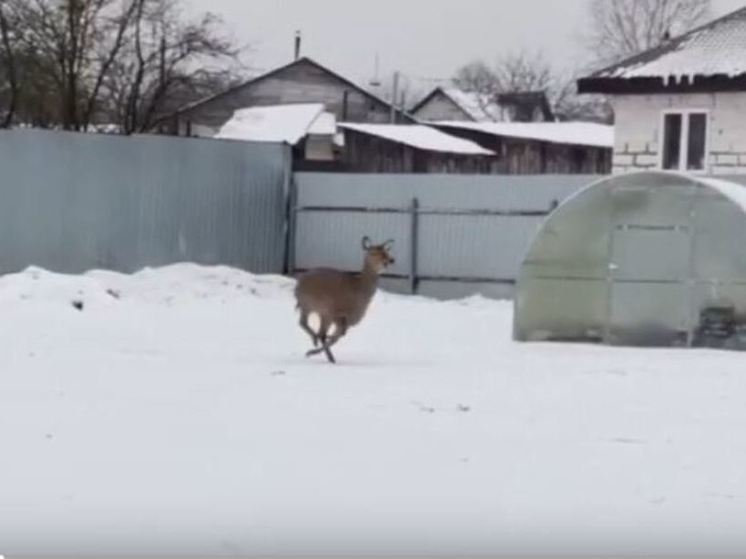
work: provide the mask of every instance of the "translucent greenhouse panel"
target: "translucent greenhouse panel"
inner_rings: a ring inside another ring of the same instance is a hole
[[[651,346],[686,346],[690,319],[688,288],[686,284],[656,283],[645,283],[639,282],[629,283],[617,282],[612,285],[611,306],[611,315],[609,327],[609,343],[616,345]]]
[[[524,341],[557,341],[564,340],[587,341],[602,341],[608,312],[608,286],[607,281],[546,279],[525,279],[521,284],[516,300],[516,311],[515,338]]]
[[[630,225],[617,227],[613,234],[611,267],[614,280],[665,281],[685,281],[689,275],[691,257],[689,228],[683,229],[656,229]]]
[[[650,180],[648,184],[636,185],[624,185],[614,186],[612,190],[614,203],[613,225],[625,225],[630,224],[642,227],[648,227],[663,228],[689,225],[694,193],[696,192],[696,186],[687,184],[681,185],[657,184],[655,180]]]
[[[523,273],[526,277],[549,278],[605,279],[608,272],[609,248],[609,224],[611,217],[611,201],[607,191],[599,188],[582,194],[574,199],[567,206],[561,207],[550,217],[533,243],[524,263]]]
[[[729,282],[746,281],[746,219],[742,210],[731,201],[720,194],[710,192],[703,189],[698,197],[694,218],[695,222],[694,255],[694,274],[697,279],[708,280],[716,279]]]

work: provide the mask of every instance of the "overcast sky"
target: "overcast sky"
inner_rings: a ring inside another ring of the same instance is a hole
[[[502,51],[519,48],[540,49],[558,66],[574,67],[582,54],[580,42],[588,0],[376,0],[365,2],[358,0],[190,0],[195,8],[216,12],[225,18],[237,38],[253,47],[248,59],[255,68],[264,70],[289,62],[292,58],[294,30],[301,29],[303,33],[303,53],[361,83],[373,77],[376,52],[380,58],[380,73],[388,76],[394,70],[401,70],[417,88],[427,88],[433,79],[450,77],[456,68],[475,58],[495,59]],[[714,0],[716,16],[746,5],[746,0]]]

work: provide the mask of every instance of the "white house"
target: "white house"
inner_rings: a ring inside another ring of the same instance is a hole
[[[657,169],[725,175],[746,174],[746,6],[732,13],[679,37],[668,40],[660,46],[579,80],[578,89],[580,93],[608,94],[614,107],[616,122],[613,172],[647,169]]]

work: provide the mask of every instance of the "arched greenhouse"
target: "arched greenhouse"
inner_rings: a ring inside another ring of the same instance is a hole
[[[570,198],[549,216],[532,244],[522,266],[515,299],[514,338],[523,341],[576,341],[641,346],[702,346],[746,349],[746,186],[718,179],[662,172],[645,172],[612,176],[599,181]]]

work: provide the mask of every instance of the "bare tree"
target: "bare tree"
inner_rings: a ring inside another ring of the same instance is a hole
[[[593,53],[593,57],[597,65],[607,65],[657,46],[661,44],[668,37],[688,31],[707,20],[711,12],[711,0],[590,0],[590,26],[591,32],[587,39],[588,45]]]
[[[45,96],[45,92],[33,87],[43,85],[37,81],[44,75],[48,78],[43,86],[53,88],[50,98],[55,106],[46,108],[52,112],[52,119],[57,121],[63,128],[79,130],[87,126],[94,111],[99,91],[105,76],[121,48],[125,32],[132,17],[135,0],[5,0],[5,4],[23,31],[17,34],[15,47],[23,53],[23,74],[28,80],[23,89],[29,95]]]
[[[0,0],[0,58],[2,62],[0,69],[0,99],[5,106],[5,114],[0,121],[0,128],[8,128],[13,121],[18,103],[19,87],[16,60],[14,28],[16,28],[15,22],[9,18],[7,11],[6,0]]]
[[[500,94],[519,92],[544,92],[553,107],[559,105],[568,91],[565,83],[560,75],[554,71],[551,65],[541,52],[531,53],[522,50],[505,54],[499,58],[491,68],[483,61],[475,61],[459,69],[453,79],[454,84],[460,89],[481,94],[477,98],[482,104],[487,105],[495,101]]]
[[[585,120],[599,122],[610,122],[613,118],[609,105],[603,98],[587,96],[578,96],[576,92],[576,72],[562,72],[555,69],[541,52],[532,53],[522,50],[505,54],[491,67],[482,61],[475,61],[459,69],[453,79],[454,85],[465,91],[479,93],[478,99],[487,117],[491,114],[487,106],[496,100],[499,94],[517,92],[544,92],[556,118],[563,120]]]
[[[459,88],[465,91],[478,93],[488,96],[493,96],[502,91],[502,89],[497,71],[489,66],[482,60],[476,60],[458,69],[453,79],[453,83]]]
[[[224,86],[233,75],[229,62],[234,61],[239,51],[220,30],[221,20],[209,13],[195,21],[187,21],[180,10],[183,0],[0,0],[0,102],[5,109],[0,124],[9,125],[15,114],[27,122],[40,126],[59,126],[66,129],[83,130],[96,123],[116,123],[127,133],[146,130],[159,113],[173,106]]]
[[[107,111],[125,133],[143,132],[151,128],[161,116],[183,104],[203,97],[208,93],[223,89],[236,81],[240,50],[221,30],[222,22],[217,16],[209,13],[194,21],[183,21],[176,0],[137,0],[134,21],[125,45],[105,83]]]

